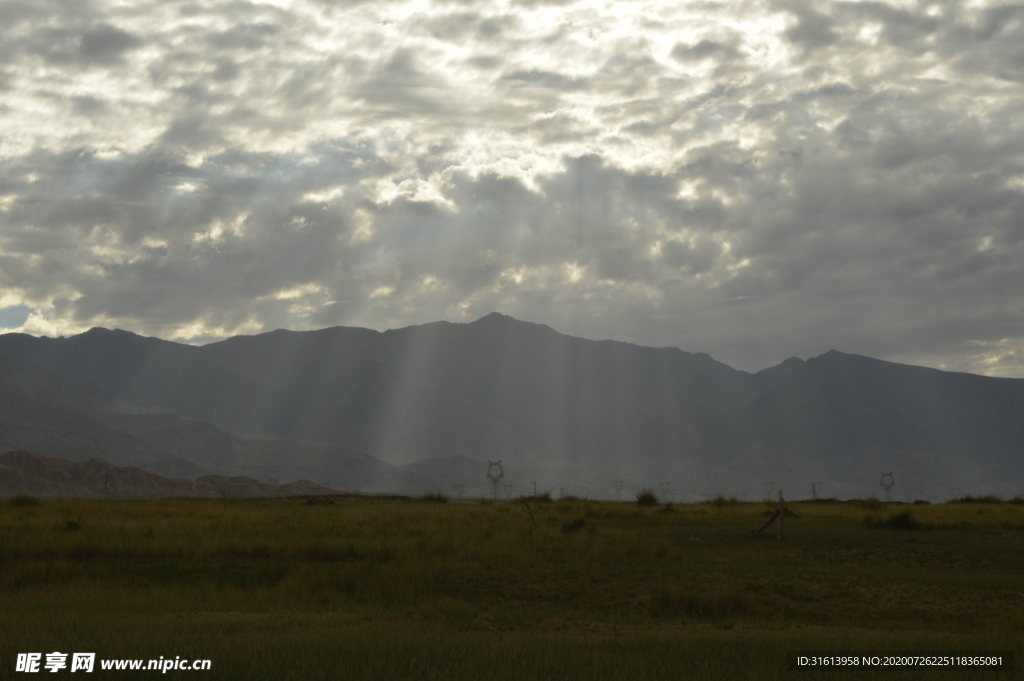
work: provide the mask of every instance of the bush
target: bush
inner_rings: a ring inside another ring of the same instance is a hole
[[[18,495],[11,498],[10,501],[11,505],[17,507],[27,507],[40,505],[43,502],[38,498],[33,496],[23,495]]]
[[[864,518],[864,524],[869,527],[896,530],[916,530],[921,528],[921,524],[913,517],[912,513],[908,510],[891,516],[885,520],[878,520],[870,516]]]
[[[446,495],[440,492],[429,492],[421,495],[421,500],[424,501],[436,503],[446,503],[450,500]]]
[[[948,503],[965,503],[988,504],[999,504],[1003,501],[998,497],[994,495],[987,495],[979,497],[975,497],[968,495],[962,497],[951,499]]]
[[[637,505],[644,507],[649,507],[656,506],[659,502],[654,492],[648,488],[638,490],[636,497]]]

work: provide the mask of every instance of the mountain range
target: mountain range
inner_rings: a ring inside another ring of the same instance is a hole
[[[383,332],[345,326],[305,332],[277,331],[194,347],[105,328],[58,340],[6,333],[0,341],[0,449],[23,449],[74,460],[97,457],[183,477],[212,473],[281,480],[307,478],[335,488],[399,492],[462,487],[466,494],[488,493],[488,462],[502,460],[504,492],[547,491],[614,498],[613,479],[628,493],[645,485],[677,500],[719,494],[757,497],[776,487],[797,498],[819,493],[829,496],[881,495],[880,474],[893,472],[895,498],[943,498],[952,492],[1018,494],[1024,489],[1024,379],[993,378],[904,365],[833,351],[805,361],[795,358],[756,373],[735,370],[704,354],[568,337],[546,327],[494,313],[469,324],[439,322]]]

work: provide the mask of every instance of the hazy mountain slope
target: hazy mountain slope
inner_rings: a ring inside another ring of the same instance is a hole
[[[750,408],[752,440],[791,454],[794,458],[836,479],[879,474],[881,470],[901,469],[904,477],[915,478],[919,487],[939,485],[984,488],[1002,480],[1010,486],[1024,484],[1024,380],[999,379],[896,364],[865,357],[832,351],[807,361],[791,360],[756,374],[757,394]],[[827,469],[809,462],[827,461]]]
[[[42,452],[49,456],[74,461],[103,458],[119,465],[142,465],[168,454],[160,446],[145,442],[103,424],[93,414],[21,388],[0,383],[0,451],[27,449]]]
[[[758,391],[755,410],[759,439],[785,445],[809,455],[824,449],[844,458],[870,447],[885,447],[898,450],[943,451],[973,456],[988,466],[1020,466],[1024,452],[1024,380],[991,378],[896,364],[865,357],[832,351],[804,362],[791,362],[757,373]]]
[[[250,476],[265,481],[285,481],[308,479],[336,489],[370,492],[389,491],[408,493],[418,493],[430,488],[430,482],[411,472],[405,472],[360,452],[345,447],[272,438],[247,439],[229,434],[210,425],[186,420],[174,414],[134,414],[112,413],[98,416],[99,420],[108,427],[159,447],[170,454],[174,461],[184,461],[221,474]],[[150,465],[144,468],[156,472],[162,467]]]
[[[0,496],[28,495],[41,497],[68,496],[100,498],[205,497],[239,497],[313,495],[328,494],[334,491],[307,481],[301,481],[284,485],[269,485],[247,477],[208,476],[194,480],[165,478],[134,467],[119,467],[99,459],[75,462],[46,457],[28,451],[11,451],[0,454]]]
[[[153,472],[189,477],[213,474],[252,477],[283,482],[304,479],[312,479],[339,489],[417,493],[429,488],[431,483],[412,472],[405,472],[360,452],[340,446],[298,442],[275,438],[246,439],[227,433],[207,424],[190,421],[171,413],[94,413],[61,403],[43,395],[0,383],[0,451],[25,450],[69,461],[104,459],[119,465],[132,465]]]

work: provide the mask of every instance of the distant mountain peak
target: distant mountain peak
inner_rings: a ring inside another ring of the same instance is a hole
[[[901,366],[905,366],[909,367],[914,365],[902,365],[898,363],[870,356],[830,349],[826,352],[813,359],[817,360],[821,360],[834,363],[838,362],[863,364],[865,363]],[[928,367],[913,367],[923,369]],[[931,369],[935,371],[942,371],[937,369]]]
[[[472,323],[503,321],[519,321],[512,317],[495,311],[484,316]]]

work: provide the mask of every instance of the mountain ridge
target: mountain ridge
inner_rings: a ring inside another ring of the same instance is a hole
[[[275,331],[190,347],[121,331],[96,330],[61,340],[0,339],[0,380],[39,384],[51,394],[65,386],[139,408],[170,411],[241,437],[277,438],[347,447],[394,464],[458,457],[476,461],[505,459],[538,476],[588,471],[588,490],[624,476],[638,481],[674,478],[692,494],[759,487],[764,478],[787,476],[829,480],[835,490],[864,494],[879,467],[901,469],[902,478],[935,495],[958,479],[974,485],[1024,485],[1024,379],[993,378],[900,364],[832,350],[806,360],[792,358],[753,374],[728,367],[704,353],[566,336],[549,327],[494,313],[468,323],[437,322],[385,331],[342,326],[310,331]],[[32,367],[18,374],[11,366]]]

